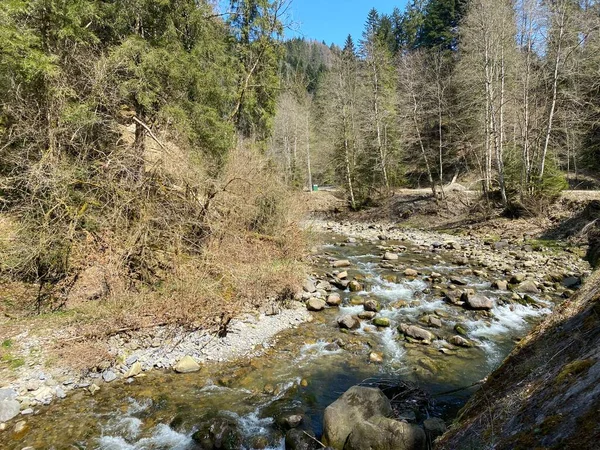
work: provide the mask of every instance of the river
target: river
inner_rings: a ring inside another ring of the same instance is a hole
[[[21,449],[28,446],[38,449],[200,449],[191,437],[195,431],[216,417],[221,417],[234,424],[242,436],[244,448],[284,449],[284,435],[279,425],[281,418],[294,414],[303,415],[302,428],[321,435],[323,410],[352,385],[362,384],[382,387],[389,396],[406,393],[396,399],[394,406],[399,417],[418,423],[429,417],[440,417],[450,422],[481,380],[495,368],[536,321],[551,311],[554,303],[535,295],[529,305],[508,301],[511,293],[490,288],[490,282],[497,274],[483,274],[474,267],[453,264],[441,257],[433,257],[409,242],[389,241],[384,245],[400,254],[398,260],[382,264],[382,244],[331,233],[319,237],[324,242],[314,259],[313,276],[326,278],[332,273],[331,260],[349,259],[348,277],[361,281],[363,288],[359,293],[342,292],[343,306],[315,313],[313,321],[283,332],[278,336],[276,345],[257,358],[224,364],[205,364],[199,372],[184,375],[158,371],[150,372],[132,382],[118,381],[104,387],[93,396],[82,390],[41,409],[39,414],[26,417],[27,423],[20,434],[0,433],[0,446],[5,449]],[[472,288],[494,300],[494,307],[490,312],[472,311],[447,303],[436,287],[452,277],[458,277]],[[365,320],[357,331],[340,331],[336,319],[343,314],[357,314],[364,309],[360,303],[367,298],[376,299],[382,306],[379,316],[390,319],[392,327],[378,328]],[[401,323],[414,323],[440,336],[429,345],[407,341],[396,328]],[[456,347],[448,344],[457,324],[464,329],[471,348]],[[415,278],[405,277],[397,267],[411,267],[421,274]],[[441,328],[428,328],[424,322],[427,315],[441,320]],[[371,352],[382,356],[383,363],[370,362]],[[442,275],[439,284],[427,277],[432,273]]]

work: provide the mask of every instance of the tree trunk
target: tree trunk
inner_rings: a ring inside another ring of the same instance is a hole
[[[551,107],[549,112],[548,121],[541,161],[539,177],[540,182],[542,181],[545,170],[545,163],[547,156],[552,129],[557,100],[558,82],[559,69],[562,47],[562,41],[564,33],[565,19],[566,12],[564,3],[561,3],[562,8],[560,15],[559,33],[554,64],[552,94]]]

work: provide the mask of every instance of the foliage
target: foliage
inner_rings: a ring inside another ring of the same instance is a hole
[[[237,133],[267,135],[274,110],[279,48],[274,37],[282,31],[278,10],[283,2],[234,2],[236,10],[229,23],[223,21],[207,0],[145,0],[104,2],[95,0],[8,0],[0,5],[0,213],[16,223],[13,244],[0,246],[0,276],[38,285],[37,309],[63,307],[80,273],[87,268],[85,253],[106,253],[117,273],[127,274],[132,283],[157,284],[176,264],[176,255],[199,256],[208,244],[216,217],[209,215]],[[265,233],[276,232],[282,221],[261,228]]]

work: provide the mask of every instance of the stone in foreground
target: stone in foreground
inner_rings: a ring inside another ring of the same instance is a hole
[[[326,303],[324,300],[317,298],[312,298],[307,301],[307,309],[310,311],[319,312],[317,311],[321,311],[326,308]]]
[[[20,412],[20,403],[15,400],[2,400],[0,403],[0,422],[5,422],[17,416]]]
[[[432,333],[422,328],[412,325],[401,324],[398,328],[400,332],[407,336],[411,338],[420,340],[426,343],[430,343],[435,337]]]
[[[347,439],[350,434],[360,422],[364,422],[374,416],[390,416],[393,414],[390,402],[380,389],[358,386],[354,386],[347,391],[339,398],[325,409],[323,426],[324,430],[322,439],[325,444],[330,446],[337,450],[342,450]]]
[[[200,370],[200,366],[193,358],[188,355],[186,355],[179,361],[173,366],[173,370],[178,373],[189,373],[196,372]]]
[[[360,321],[354,317],[350,315],[346,315],[339,317],[337,320],[338,326],[342,329],[354,330],[360,328]]]
[[[366,449],[375,450],[425,450],[426,440],[425,432],[420,427],[392,419],[382,416],[377,416],[365,421],[358,422],[349,436],[342,450],[362,450]]]

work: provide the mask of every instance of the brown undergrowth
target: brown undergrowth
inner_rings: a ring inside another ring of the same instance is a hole
[[[68,246],[68,258],[59,266],[64,272],[51,283],[35,276],[37,260],[27,254],[43,254],[47,241],[35,238],[27,215],[19,211],[1,214],[2,291],[0,328],[3,339],[12,338],[25,331],[37,336],[50,336],[51,357],[78,369],[107,359],[105,340],[110,335],[147,329],[166,324],[195,329],[201,328],[216,329],[229,318],[243,311],[257,310],[268,301],[284,300],[294,292],[304,274],[301,260],[305,247],[305,239],[297,224],[304,212],[304,207],[279,179],[269,160],[251,145],[239,145],[228,157],[216,175],[209,175],[188,158],[183,160],[154,160],[146,170],[147,186],[136,190],[144,199],[135,199],[134,192],[127,192],[128,204],[105,204],[103,208],[90,206],[71,228],[70,238],[61,240],[61,245]],[[106,184],[117,183],[103,189],[124,198],[123,187],[107,175]],[[51,234],[53,222],[49,222],[43,236]],[[94,227],[81,225],[94,222]]]

